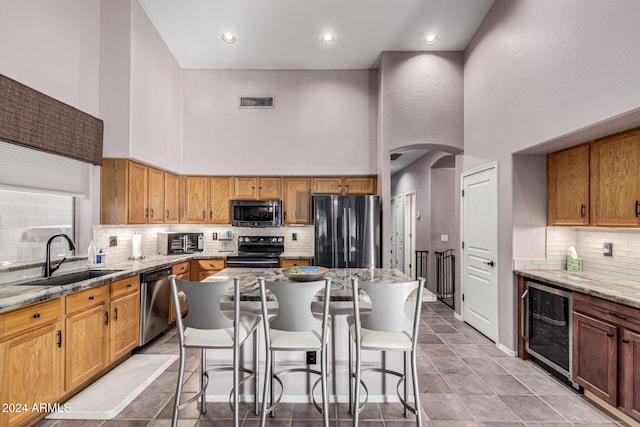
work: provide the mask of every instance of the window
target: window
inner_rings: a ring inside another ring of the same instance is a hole
[[[30,261],[44,261],[47,241],[50,236],[59,233],[64,233],[68,235],[75,241],[74,234],[74,197],[43,192],[38,193],[15,190],[0,189],[0,264]],[[52,258],[61,255],[69,256],[73,253],[68,248],[68,243],[63,239],[57,239],[52,243],[51,250]]]

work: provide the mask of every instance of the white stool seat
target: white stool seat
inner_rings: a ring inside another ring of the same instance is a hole
[[[190,347],[219,348],[233,348],[234,342],[234,327],[214,330],[206,329],[186,328],[184,332],[184,347]],[[239,338],[240,342],[244,342],[256,329],[261,324],[261,316],[252,313],[242,312],[239,315]],[[229,317],[233,319],[233,312],[222,312]]]

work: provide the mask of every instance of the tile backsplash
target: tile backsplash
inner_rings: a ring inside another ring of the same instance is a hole
[[[194,225],[181,224],[179,225],[123,225],[111,226],[107,225],[93,226],[93,239],[98,252],[101,248],[107,255],[107,262],[118,262],[126,260],[132,253],[132,236],[136,231],[142,235],[142,256],[148,256],[157,254],[157,232],[203,232],[205,244],[203,254],[208,255],[223,255],[229,251],[237,250],[237,236],[266,235],[285,236],[285,253],[288,255],[306,257],[313,256],[314,226],[286,226],[278,228],[253,228],[233,227],[226,225]],[[213,233],[217,233],[219,238],[226,230],[231,232],[231,241],[213,240]],[[117,246],[109,247],[109,239],[112,235],[117,237]],[[78,248],[83,254],[88,248]],[[295,232],[297,239],[292,239]]]
[[[583,271],[604,274],[623,279],[634,280],[640,280],[640,229],[577,227],[547,227],[546,259],[517,259],[513,261],[516,268],[531,269],[565,269],[567,249],[571,246],[575,247],[579,257],[583,259]],[[612,249],[613,256],[604,256],[603,251],[603,243],[612,243]]]

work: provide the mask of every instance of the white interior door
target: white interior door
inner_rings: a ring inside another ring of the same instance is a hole
[[[403,271],[410,276],[414,278],[415,250],[415,218],[416,214],[415,199],[416,195],[415,192],[404,194],[404,269]]]
[[[462,174],[461,224],[462,246],[462,270],[461,274],[462,306],[462,316],[465,321],[491,339],[496,342],[498,338],[497,267],[497,164],[492,164]]]
[[[404,203],[404,199],[402,195],[399,195],[392,198],[392,246],[393,250],[392,257],[392,268],[403,270],[404,266]]]

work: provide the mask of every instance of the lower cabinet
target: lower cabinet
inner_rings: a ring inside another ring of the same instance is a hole
[[[0,403],[4,405],[0,413],[0,427],[7,427],[27,425],[44,416],[55,403],[59,403],[105,372],[109,365],[127,355],[139,342],[139,274],[132,277],[0,314]]]
[[[640,422],[640,310],[627,306],[574,292],[573,297],[573,379],[591,393]]]
[[[130,277],[110,283],[111,293],[111,299],[110,306],[111,318],[109,324],[109,361],[112,362],[117,360],[126,355],[139,345],[140,327],[140,275]]]
[[[172,274],[176,275],[178,280],[191,281],[191,270],[189,261],[185,261],[180,263],[174,264],[172,267]],[[176,319],[176,312],[172,296],[169,303],[169,323],[171,324],[175,323]],[[181,311],[185,316],[189,304],[185,301],[181,301]]]
[[[72,390],[103,370],[109,362],[109,300],[110,292],[109,285],[102,286],[85,290],[74,294],[67,297],[66,321],[67,343],[65,370],[65,391]]]
[[[63,394],[64,378],[64,358],[65,344],[63,335],[64,327],[64,298],[58,298],[16,310],[0,315],[0,403],[7,406],[0,411],[0,427],[24,425],[28,420],[40,415],[40,405],[54,403]]]
[[[196,272],[192,271],[191,276],[193,278],[195,272],[196,281],[201,281],[225,268],[225,259],[202,259],[200,260],[196,260],[195,267],[195,271]],[[194,265],[192,263],[192,269],[194,269]]]

